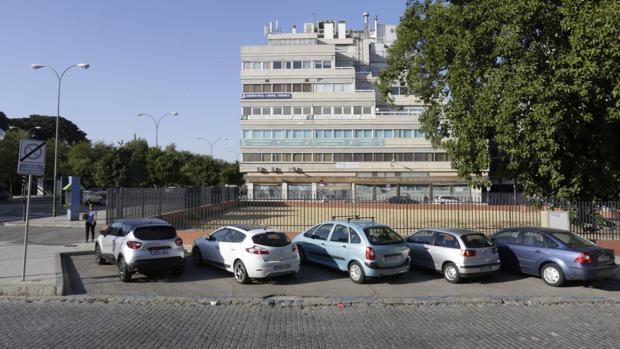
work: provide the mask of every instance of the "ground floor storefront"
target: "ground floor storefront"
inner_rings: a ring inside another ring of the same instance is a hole
[[[482,190],[470,186],[457,180],[448,183],[444,181],[437,183],[430,180],[426,183],[399,183],[395,181],[391,182],[386,178],[380,182],[359,180],[351,181],[330,181],[317,178],[313,181],[301,182],[275,181],[271,182],[262,180],[258,182],[246,182],[247,198],[255,200],[308,200],[312,199],[323,200],[353,200],[386,201],[396,197],[403,197],[422,202],[428,202],[439,197],[453,197],[461,201],[481,201]]]

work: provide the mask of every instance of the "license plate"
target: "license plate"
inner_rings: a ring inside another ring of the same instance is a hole
[[[274,270],[284,270],[289,268],[289,264],[283,264],[281,265],[276,265],[274,266]]]
[[[492,266],[483,266],[485,267],[481,267],[480,270],[481,272],[485,271],[489,271],[492,270]]]
[[[598,257],[598,261],[601,262],[605,262],[610,260],[611,259],[610,256],[606,255],[602,255]]]
[[[153,249],[155,250],[150,250],[150,254],[153,255],[164,255],[169,253],[169,249]]]
[[[397,256],[394,256],[390,257],[384,257],[384,261],[390,263],[394,263],[399,261],[401,259]]]

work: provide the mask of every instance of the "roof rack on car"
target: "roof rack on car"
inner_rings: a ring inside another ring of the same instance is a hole
[[[332,215],[332,220],[336,220],[336,218],[345,218],[347,221],[348,222],[352,220],[369,219],[373,221],[375,220],[375,217],[361,217],[358,215],[350,216],[352,215],[334,215],[333,217]]]

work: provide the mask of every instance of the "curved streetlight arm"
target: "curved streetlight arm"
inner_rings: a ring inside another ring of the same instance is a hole
[[[203,137],[197,137],[198,140],[202,140],[207,142],[208,143],[210,147],[210,153],[212,158],[213,156],[213,149],[216,143],[221,140],[226,140],[229,138],[225,137],[219,137],[217,138],[212,142],[207,139]]]
[[[156,147],[158,147],[158,131],[159,125],[162,120],[163,119],[168,116],[174,116],[178,115],[178,112],[171,112],[164,114],[158,119],[157,119],[150,114],[146,113],[138,113],[137,115],[138,117],[143,116],[148,116],[153,121],[155,125],[156,137]]]

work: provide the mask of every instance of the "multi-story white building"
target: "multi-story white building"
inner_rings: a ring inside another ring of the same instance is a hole
[[[371,29],[368,22],[368,14],[364,14],[364,29],[356,31],[347,29],[344,21],[323,21],[305,24],[298,33],[295,26],[289,34],[266,25],[267,45],[241,46],[241,151],[242,155],[241,170],[245,174],[248,197],[252,199],[300,199],[304,198],[335,199],[384,200],[397,195],[408,195],[413,198],[426,199],[441,195],[450,195],[476,199],[480,195],[452,170],[446,151],[433,149],[420,130],[419,116],[425,107],[421,101],[407,94],[404,86],[394,85],[391,92],[396,108],[389,106],[374,86],[379,72],[386,67],[387,48],[396,40],[396,25],[379,24],[377,16]]]

